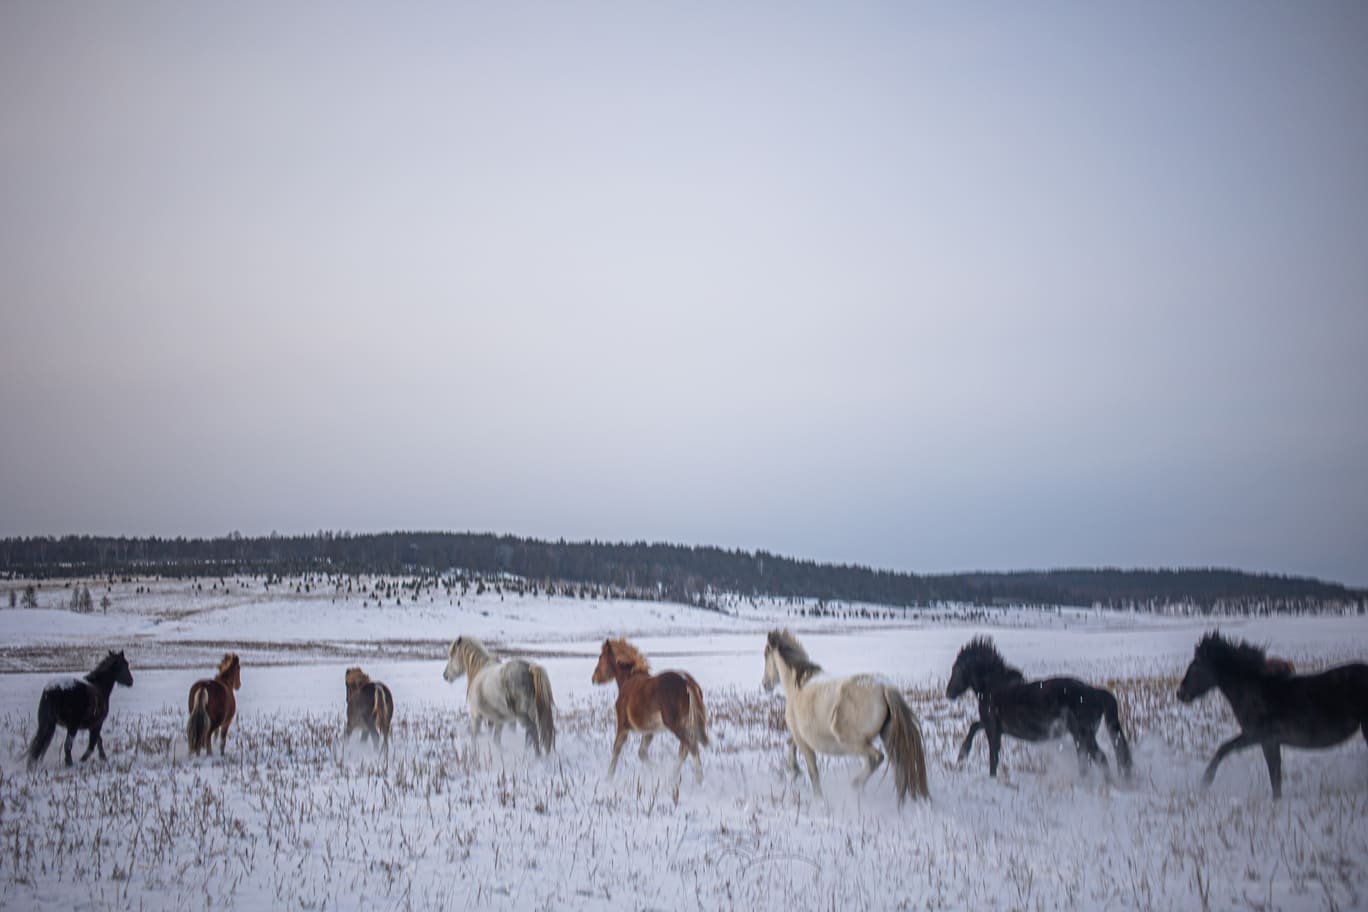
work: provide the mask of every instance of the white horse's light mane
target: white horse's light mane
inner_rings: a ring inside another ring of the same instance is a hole
[[[467,675],[473,678],[474,674],[480,669],[489,664],[497,664],[497,661],[480,640],[476,637],[463,635],[451,644],[449,651],[451,657],[459,656]]]
[[[777,651],[781,660],[793,671],[800,685],[814,675],[822,671],[822,667],[812,661],[794,634],[787,629],[776,629],[769,633],[769,645]]]

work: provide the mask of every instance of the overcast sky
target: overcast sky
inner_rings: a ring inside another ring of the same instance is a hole
[[[0,534],[190,534],[437,529],[720,545],[917,571],[1108,565],[1225,566],[1368,582],[1368,3],[948,4],[943,5],[513,4],[47,3],[0,3]]]

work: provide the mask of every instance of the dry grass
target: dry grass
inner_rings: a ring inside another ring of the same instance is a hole
[[[178,907],[423,908],[474,905],[525,908],[626,906],[637,908],[1099,908],[1358,907],[1368,900],[1368,767],[1361,742],[1335,753],[1289,757],[1285,801],[1273,804],[1260,765],[1233,760],[1209,794],[1194,785],[1209,751],[1230,729],[1218,700],[1179,708],[1171,698],[1174,682],[1159,678],[1113,681],[1137,750],[1138,779],[1125,787],[1078,776],[1071,748],[1006,743],[1001,781],[988,779],[982,741],[963,770],[952,765],[973,704],[948,702],[931,692],[908,692],[929,749],[934,801],[897,810],[889,778],[877,776],[863,795],[846,788],[855,761],[824,761],[827,802],[813,801],[805,780],[792,780],[783,768],[782,697],[733,690],[709,693],[714,748],[704,755],[706,783],[669,781],[675,745],[666,734],[643,765],[630,744],[615,780],[604,780],[612,728],[605,699],[572,701],[560,716],[559,754],[538,762],[511,731],[501,746],[470,739],[464,710],[428,705],[398,715],[388,758],[358,744],[340,745],[341,714],[241,715],[227,758],[186,760],[181,717],[169,711],[122,715],[105,734],[112,760],[69,771],[56,765],[56,750],[34,775],[7,764],[0,787],[0,906]],[[10,758],[20,752],[30,718],[0,718],[0,746]]]

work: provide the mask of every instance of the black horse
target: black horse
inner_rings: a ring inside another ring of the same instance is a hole
[[[1102,719],[1106,720],[1120,771],[1129,778],[1132,766],[1131,751],[1121,727],[1116,698],[1106,689],[1095,687],[1073,678],[1059,677],[1027,682],[1021,671],[1007,664],[989,638],[977,637],[961,649],[955,661],[945,695],[952,700],[972,688],[979,700],[979,720],[973,723],[960,748],[957,762],[964,763],[980,728],[988,738],[990,776],[996,776],[1003,733],[1030,742],[1048,741],[1066,732],[1074,739],[1082,771],[1090,758],[1109,774],[1108,762],[1097,743],[1095,734]]]
[[[72,765],[72,746],[79,729],[89,729],[89,744],[81,759],[84,763],[97,748],[102,761],[106,758],[101,735],[101,728],[108,713],[110,695],[116,683],[131,687],[134,681],[123,652],[110,652],[91,673],[79,679],[75,678],[53,681],[43,690],[38,707],[38,729],[28,748],[28,766],[31,770],[40,762],[48,747],[59,723],[68,729],[64,749],[66,766]]]
[[[1203,786],[1209,786],[1221,761],[1232,751],[1256,745],[1262,746],[1275,800],[1281,796],[1281,745],[1303,748],[1330,748],[1361,732],[1368,741],[1368,665],[1356,663],[1336,667],[1317,674],[1295,676],[1271,665],[1263,650],[1247,643],[1227,640],[1214,631],[1198,641],[1193,657],[1176,694],[1183,703],[1194,701],[1217,686],[1229,702],[1241,730],[1239,735],[1220,745],[1204,773]]]

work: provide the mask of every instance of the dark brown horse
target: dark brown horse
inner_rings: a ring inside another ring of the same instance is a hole
[[[1229,704],[1241,729],[1239,734],[1219,746],[1204,772],[1203,785],[1209,787],[1221,762],[1230,752],[1258,745],[1262,749],[1274,798],[1280,798],[1282,782],[1281,746],[1311,749],[1330,748],[1360,733],[1368,741],[1368,665],[1353,662],[1315,674],[1296,675],[1286,660],[1270,659],[1262,649],[1242,641],[1228,640],[1215,631],[1204,636],[1195,647],[1193,658],[1179,686],[1177,697],[1188,704],[1217,687]]]
[[[217,730],[220,741],[220,755],[224,755],[228,730],[235,716],[236,706],[234,691],[241,688],[239,656],[235,653],[226,653],[219,664],[216,678],[198,680],[190,688],[188,700],[189,715],[186,732],[190,754],[198,755],[202,749],[212,755],[212,736]]]
[[[646,658],[625,639],[609,639],[604,641],[599,660],[592,677],[593,684],[604,684],[615,680],[619,689],[616,704],[616,732],[608,773],[610,777],[614,774],[620,752],[631,731],[641,731],[643,738],[638,754],[645,761],[650,743],[657,732],[668,729],[679,739],[680,747],[673,775],[678,780],[686,756],[692,755],[696,778],[701,783],[703,776],[698,746],[709,746],[706,712],[700,687],[690,675],[684,672],[668,671],[652,676]]]
[[[347,718],[344,739],[357,729],[361,730],[361,741],[372,739],[377,747],[383,746],[384,751],[388,752],[393,711],[393,701],[391,692],[385,684],[371,680],[358,666],[346,670],[345,677],[347,697]]]
[[[996,777],[1003,734],[1030,742],[1049,741],[1066,733],[1074,739],[1081,773],[1090,759],[1108,776],[1108,762],[1097,743],[1095,735],[1103,719],[1106,723],[1121,774],[1129,779],[1132,769],[1131,751],[1120,722],[1117,700],[1111,692],[1068,676],[1027,681],[1021,671],[1005,662],[990,638],[976,637],[960,650],[953,666],[945,696],[953,700],[971,688],[978,699],[979,719],[973,722],[961,745],[957,762],[962,764],[969,755],[977,731],[984,730],[988,741],[990,777]]]
[[[38,708],[38,729],[27,751],[28,768],[32,769],[41,761],[59,723],[67,729],[64,752],[66,766],[72,766],[72,749],[77,732],[81,729],[89,730],[89,744],[81,758],[83,762],[97,749],[101,760],[107,759],[102,743],[101,728],[108,714],[110,696],[115,684],[132,687],[133,678],[123,652],[110,651],[94,670],[83,677],[52,681],[43,691]]]

